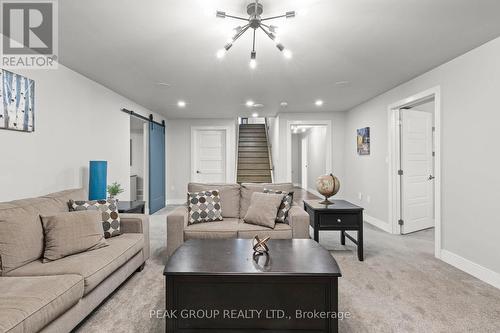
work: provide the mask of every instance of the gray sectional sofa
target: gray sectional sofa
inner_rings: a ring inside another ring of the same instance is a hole
[[[172,255],[179,246],[189,239],[211,239],[234,238],[252,238],[257,235],[270,237],[276,239],[309,238],[309,215],[298,205],[293,205],[288,214],[287,223],[277,223],[275,229],[244,223],[243,219],[250,204],[251,195],[255,192],[261,192],[265,189],[288,191],[293,191],[293,184],[287,183],[258,184],[254,183],[230,184],[212,184],[190,183],[187,188],[188,192],[195,192],[218,189],[220,193],[223,221],[188,225],[188,208],[184,206],[177,208],[167,216],[167,256]]]
[[[109,246],[91,251],[69,256],[52,262],[42,263],[41,259],[32,261],[18,268],[8,271],[0,271],[0,332],[16,333],[37,332],[64,333],[69,332],[132,274],[137,270],[141,270],[150,253],[148,216],[136,214],[120,214],[122,235],[107,239]],[[51,194],[36,198],[0,203],[0,223],[5,220],[19,224],[19,244],[21,253],[24,247],[43,248],[43,231],[40,223],[27,224],[24,217],[29,216],[38,217],[32,221],[39,220],[38,216],[68,211],[67,201],[72,200],[84,200],[88,197],[83,189],[74,189]]]

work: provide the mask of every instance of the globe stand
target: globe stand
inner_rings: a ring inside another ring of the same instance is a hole
[[[331,205],[335,203],[333,202],[327,199],[329,199],[329,198],[325,196],[325,200],[319,202],[320,204],[327,205]]]

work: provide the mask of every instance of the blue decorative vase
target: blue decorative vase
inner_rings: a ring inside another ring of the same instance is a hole
[[[107,179],[107,161],[89,161],[89,200],[106,200],[107,192],[106,193]]]

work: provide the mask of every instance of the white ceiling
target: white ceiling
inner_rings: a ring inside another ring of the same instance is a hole
[[[280,14],[288,10],[298,10],[297,18],[278,20],[275,24],[282,27],[280,38],[284,45],[293,51],[293,59],[286,60],[270,40],[261,33],[257,35],[258,68],[252,71],[248,65],[251,47],[250,32],[238,41],[222,61],[215,57],[215,52],[223,46],[232,28],[240,22],[215,18],[216,9],[244,17],[247,0],[100,0],[70,1],[59,1],[60,49],[60,60],[65,65],[154,111],[173,117],[200,117],[204,118],[249,115],[252,111],[243,105],[248,98],[265,105],[258,112],[262,115],[273,115],[282,110],[293,112],[328,111],[344,111],[397,85],[427,71],[500,35],[500,0],[260,0],[264,5],[264,16]],[[186,109],[180,109],[175,105],[180,98],[188,103]],[[326,103],[320,108],[314,106],[315,99],[322,99]],[[279,107],[282,101],[288,102],[288,108]],[[169,87],[158,85],[158,82],[170,83]],[[338,81],[349,81],[349,84],[339,85]]]

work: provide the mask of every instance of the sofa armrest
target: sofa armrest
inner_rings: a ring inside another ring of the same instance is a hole
[[[144,236],[144,247],[143,251],[144,255],[144,262],[150,257],[150,245],[149,222],[149,216],[142,214],[120,214],[120,228],[122,233],[142,233]]]
[[[169,214],[167,216],[167,256],[171,256],[179,246],[183,244],[184,240],[184,230],[187,225],[188,219],[188,208],[184,206],[177,208]]]
[[[304,209],[297,205],[293,205],[289,210],[287,219],[289,224],[292,228],[292,237],[301,239],[306,238],[310,238],[309,231],[310,218],[308,213]]]

